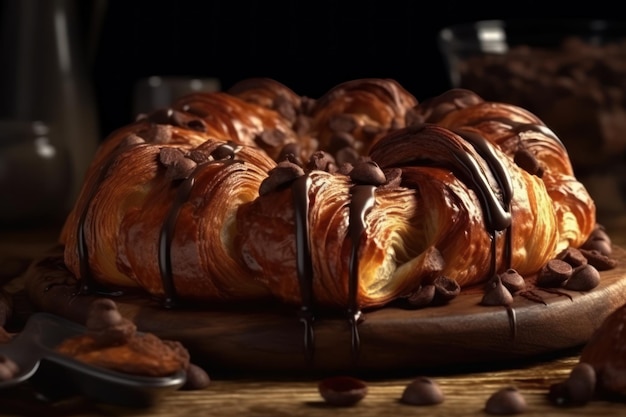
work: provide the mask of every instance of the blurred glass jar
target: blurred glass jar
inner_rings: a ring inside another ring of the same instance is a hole
[[[60,222],[65,214],[71,190],[70,186],[72,173],[71,157],[66,145],[55,136],[48,126],[41,122],[28,122],[0,120],[0,195],[2,199],[0,206],[0,225],[8,227]]]
[[[488,20],[456,25],[444,28],[439,33],[438,44],[448,70],[451,86],[473,90],[487,100],[505,102],[521,106],[534,113],[559,136],[567,148],[577,176],[586,186],[596,201],[600,217],[613,215],[626,209],[626,78],[626,22],[577,19],[544,19],[526,20]]]
[[[1,209],[0,222],[5,224],[40,220],[58,215],[60,211],[68,213],[82,186],[85,174],[98,146],[99,134],[95,95],[89,75],[86,40],[79,21],[77,0],[1,0],[3,5],[0,24],[0,116],[2,122],[0,134],[0,159],[2,163],[0,177]],[[45,208],[52,210],[46,217]]]

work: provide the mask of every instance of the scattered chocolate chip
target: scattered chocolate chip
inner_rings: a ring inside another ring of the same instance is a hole
[[[548,397],[549,401],[554,404],[560,406],[581,406],[586,404],[593,399],[596,388],[596,373],[594,367],[584,362],[579,362],[571,371],[567,378],[563,381],[551,385],[549,390]]]
[[[540,177],[539,173],[544,173],[537,158],[528,149],[522,148],[517,151],[514,156],[514,162],[521,168],[533,175],[536,175]]]
[[[171,142],[172,136],[172,126],[168,125],[156,124],[158,125],[153,125],[145,131],[140,132],[140,136],[145,139],[146,142],[157,144],[166,144]]]
[[[331,117],[328,122],[328,127],[334,132],[352,132],[357,128],[358,124],[356,117],[350,114],[338,114]]]
[[[234,159],[237,149],[237,145],[231,141],[226,143],[222,144],[216,148],[211,152],[211,157],[215,160],[221,160]]]
[[[507,387],[499,390],[494,393],[487,399],[484,410],[487,414],[498,415],[510,415],[523,413],[527,408],[527,403],[524,397],[518,389],[514,387]]]
[[[596,250],[587,250],[580,248],[581,252],[587,259],[588,263],[592,265],[600,271],[609,270],[615,268],[617,265],[617,261],[609,256],[603,255],[600,251]]]
[[[333,157],[329,153],[322,151],[315,151],[311,156],[306,168],[310,170],[320,170],[332,173],[336,172],[337,168],[336,163]]]
[[[570,278],[573,272],[572,266],[568,263],[559,259],[551,259],[539,272],[537,278],[537,285],[541,287],[550,288],[560,287],[562,284]]]
[[[335,158],[338,164],[341,165],[345,163],[349,163],[354,164],[359,160],[360,156],[358,152],[351,147],[345,147],[335,152]]]
[[[269,172],[269,176],[263,180],[259,188],[259,194],[264,195],[281,187],[290,183],[297,178],[304,175],[304,171],[300,166],[288,161],[281,161]]]
[[[190,391],[203,389],[210,385],[211,380],[208,374],[204,369],[197,365],[190,363],[186,370],[186,380],[184,384],[180,389]]]
[[[425,405],[432,405],[442,403],[444,400],[444,395],[439,385],[431,379],[426,377],[419,377],[408,384],[403,391],[401,398],[401,402],[407,404],[420,406]]]
[[[611,241],[602,237],[592,236],[581,246],[582,249],[587,250],[595,250],[599,252],[603,255],[607,256],[611,255],[612,251],[612,245]]]
[[[276,111],[285,119],[291,123],[295,122],[297,112],[292,102],[289,98],[279,94],[271,107]]]
[[[341,149],[348,147],[354,147],[355,140],[352,134],[345,132],[336,132],[330,137],[328,149],[329,151],[335,153]]]
[[[123,343],[131,339],[136,334],[136,327],[134,323],[122,317],[114,301],[106,298],[101,298],[95,300],[90,304],[86,321],[86,334],[93,338],[98,346],[108,346]]]
[[[167,168],[166,173],[166,177],[174,180],[187,178],[198,164],[190,159],[185,157],[185,155],[181,149],[170,147],[163,147],[159,153],[159,162]]]
[[[582,265],[587,264],[587,259],[579,249],[573,247],[569,247],[561,252],[556,256],[556,258],[564,261],[571,265],[574,268],[578,267]]]
[[[600,273],[592,264],[585,264],[575,269],[572,275],[565,283],[564,287],[567,289],[577,291],[588,291],[598,286],[600,282]]]
[[[145,143],[145,140],[141,137],[133,133],[132,133],[128,135],[120,142],[120,146],[129,146],[142,143]]]
[[[523,276],[516,271],[516,270],[511,268],[504,272],[499,275],[500,279],[502,283],[510,292],[512,294],[525,288],[526,283]]]
[[[460,294],[461,289],[457,281],[444,275],[438,275],[433,281],[433,285],[435,288],[435,297],[433,302],[437,304],[441,304],[446,303],[453,299]]]
[[[480,304],[487,306],[506,306],[510,305],[513,301],[513,297],[510,291],[504,286],[500,276],[496,276],[490,280],[485,288],[485,292],[481,300]]]
[[[431,284],[425,284],[427,285],[422,285],[414,292],[410,294],[406,297],[404,299],[410,308],[420,308],[425,307],[430,304],[433,300],[435,296],[435,286]]]
[[[349,175],[353,168],[353,164],[348,162],[342,163],[339,167],[337,172],[343,175],[345,175],[349,176]]]
[[[366,395],[368,391],[368,385],[362,380],[348,376],[336,376],[324,379],[318,383],[318,390],[323,399],[330,405],[339,406],[351,406],[361,401]]]
[[[385,184],[382,185],[382,187],[389,187],[391,188],[400,186],[402,182],[402,169],[398,168],[391,168],[386,170],[385,168],[384,173],[386,180]]]
[[[285,145],[281,150],[277,159],[278,162],[284,161],[286,160],[296,164],[302,167],[302,163],[300,157],[302,150],[302,148],[300,144],[296,142],[290,142]]]
[[[376,185],[376,186],[384,184],[387,181],[384,173],[377,163],[371,160],[362,160],[353,164],[353,168],[350,173],[350,177],[355,183],[362,184]]]
[[[255,137],[255,142],[262,147],[268,147],[277,148],[283,145],[287,137],[286,133],[278,129],[268,129],[263,131]]]

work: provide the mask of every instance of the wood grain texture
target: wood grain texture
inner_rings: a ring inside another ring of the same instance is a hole
[[[446,305],[415,310],[388,307],[366,313],[359,329],[361,344],[356,361],[350,342],[350,329],[346,320],[340,317],[320,317],[315,323],[314,361],[307,361],[304,350],[303,330],[294,310],[279,308],[205,308],[165,309],[147,297],[126,295],[115,298],[122,314],[135,322],[140,330],[154,333],[163,338],[179,340],[189,349],[194,360],[213,372],[242,372],[260,375],[321,374],[335,372],[370,373],[417,372],[444,367],[483,364],[490,365],[522,360],[580,346],[586,342],[605,317],[626,302],[626,250],[616,246],[613,253],[619,263],[617,269],[601,272],[601,284],[589,293],[567,292],[568,296],[539,291],[544,298],[545,305],[517,296],[512,306],[515,313],[515,335],[506,308],[479,306],[481,292],[463,293]],[[76,281],[60,264],[60,248],[46,254],[45,262],[35,262],[26,275],[26,289],[37,308],[83,323],[92,296],[75,296]]]

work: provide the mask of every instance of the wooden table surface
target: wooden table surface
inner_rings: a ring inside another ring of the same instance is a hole
[[[317,389],[318,380],[310,378],[296,378],[286,379],[262,377],[230,377],[223,375],[213,376],[210,385],[201,390],[191,391],[177,390],[166,395],[152,407],[136,409],[94,403],[79,397],[68,398],[51,403],[38,400],[27,387],[0,392],[0,416],[40,415],[105,416],[278,416],[380,416],[476,416],[487,415],[484,410],[485,402],[498,389],[513,386],[518,388],[528,403],[527,411],[522,415],[547,417],[566,416],[626,415],[626,401],[619,402],[596,399],[581,407],[558,407],[548,402],[547,395],[550,385],[563,380],[578,361],[579,348],[564,352],[558,352],[547,358],[535,358],[498,369],[444,369],[425,374],[364,378],[368,385],[368,393],[362,401],[352,407],[331,407],[324,402]],[[10,294],[20,290],[19,274],[30,258],[48,249],[56,237],[56,230],[4,231],[0,230],[0,282]],[[440,385],[445,397],[441,404],[421,407],[402,404],[399,400],[406,385],[419,376],[427,376]],[[620,216],[603,222],[609,231],[615,244],[624,247],[626,243],[626,216]]]

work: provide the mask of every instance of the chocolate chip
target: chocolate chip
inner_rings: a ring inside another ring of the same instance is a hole
[[[402,183],[402,169],[398,168],[391,168],[383,170],[386,179],[385,183],[380,186],[386,188],[393,188],[400,187]]]
[[[207,372],[202,368],[197,365],[190,363],[186,370],[186,379],[184,384],[180,389],[190,391],[203,389],[210,385],[211,380]]]
[[[320,170],[332,173],[337,170],[335,159],[329,153],[322,151],[315,151],[311,156],[306,168],[310,170]]]
[[[117,308],[115,302],[109,299],[104,298],[95,300],[90,304],[86,321],[86,334],[93,338],[96,344],[100,346],[109,346],[124,343],[131,339],[136,334],[136,326],[129,320],[123,318]]]
[[[596,250],[587,250],[580,248],[581,252],[587,259],[588,263],[592,265],[600,271],[609,270],[615,268],[617,265],[617,261],[614,259],[601,253],[600,251]]]
[[[145,143],[145,140],[141,137],[135,134],[132,133],[128,135],[120,142],[120,146],[129,146],[142,143]]]
[[[318,383],[318,390],[323,399],[330,405],[339,406],[351,406],[361,401],[366,395],[368,391],[367,385],[363,380],[348,376],[336,376],[324,379]]]
[[[571,371],[567,378],[563,381],[551,385],[549,389],[548,396],[549,401],[554,404],[560,406],[581,406],[586,404],[593,399],[596,388],[597,379],[595,370],[593,366],[584,362],[579,362]]]
[[[408,383],[403,392],[400,401],[406,404],[422,406],[423,405],[432,405],[442,403],[444,400],[444,395],[439,385],[431,379],[426,377],[420,377]]]
[[[334,132],[353,132],[356,128],[358,126],[358,122],[355,116],[350,114],[338,114],[331,117],[328,122],[328,127]]]
[[[428,306],[433,300],[435,296],[435,286],[431,284],[425,284],[427,285],[422,285],[415,291],[404,298],[409,308],[420,308]]]
[[[302,151],[301,148],[302,148],[300,144],[295,142],[291,142],[286,144],[281,150],[277,159],[278,162],[286,160],[296,164],[302,166],[301,162],[300,157]]]
[[[196,162],[186,157],[181,149],[169,147],[165,147],[160,150],[159,157],[159,161],[167,168],[166,173],[166,177],[173,180],[187,178],[197,166]]]
[[[263,180],[259,188],[259,195],[265,195],[276,190],[285,185],[287,185],[300,176],[304,175],[304,171],[300,166],[288,161],[280,161],[278,165],[269,172],[269,176]]]
[[[215,160],[221,160],[234,159],[237,148],[237,145],[232,142],[228,142],[222,144],[214,149],[211,153],[211,157]]]
[[[345,132],[336,132],[330,137],[328,150],[331,152],[336,152],[346,147],[353,147],[355,142],[354,136],[352,134]]]
[[[585,264],[575,269],[572,275],[565,283],[564,287],[567,289],[577,291],[588,291],[598,286],[600,282],[600,273],[592,264]]]
[[[523,413],[527,408],[527,403],[524,397],[518,389],[514,387],[506,387],[495,392],[487,399],[484,410],[487,414],[498,415],[510,415]]]
[[[601,237],[596,237],[592,236],[580,247],[586,250],[595,250],[606,256],[610,256],[612,252],[612,244],[610,240],[605,239]]]
[[[336,152],[334,156],[338,164],[341,165],[345,163],[349,163],[354,164],[359,160],[360,156],[358,152],[351,147],[344,147]]]
[[[203,132],[207,131],[206,126],[204,121],[194,116],[178,111],[172,111],[170,119],[170,123],[175,126],[186,128],[196,131]]]
[[[528,149],[522,148],[517,151],[514,156],[514,162],[521,168],[533,175],[542,176],[543,171],[540,164],[538,160]]]
[[[147,130],[140,133],[140,136],[144,138],[146,142],[157,144],[166,144],[171,142],[172,136],[172,126],[166,125],[156,124],[158,125],[153,125]]]
[[[537,285],[539,286],[548,288],[559,287],[570,278],[573,272],[572,266],[563,260],[555,259],[551,259],[539,272],[537,278]]]
[[[501,281],[504,286],[512,293],[522,290],[526,284],[523,276],[520,274],[516,270],[511,268],[504,272],[499,275]]]
[[[311,130],[312,120],[310,117],[302,115],[297,115],[292,127],[298,136],[302,136]]]
[[[571,265],[574,268],[578,267],[587,263],[587,259],[582,253],[579,249],[573,247],[569,247],[561,252],[556,256],[556,258],[564,261]]]
[[[296,110],[293,105],[292,101],[289,98],[282,95],[279,95],[273,103],[272,108],[276,111],[285,119],[291,123],[295,122],[296,116]]]
[[[255,141],[262,147],[268,147],[277,148],[283,145],[287,137],[286,133],[278,129],[268,129],[263,131],[255,137]]]
[[[384,184],[387,181],[384,173],[377,163],[371,160],[362,160],[354,164],[351,172],[350,173],[350,177],[355,183],[362,184],[376,185],[376,186]]]
[[[457,281],[451,278],[444,275],[439,275],[433,280],[433,284],[435,288],[435,298],[433,301],[434,303],[441,304],[446,303],[453,299],[460,294],[461,289]]]
[[[482,298],[480,304],[488,306],[505,306],[510,305],[513,301],[513,297],[511,293],[503,284],[500,276],[496,276],[490,280],[486,287],[485,292]]]

